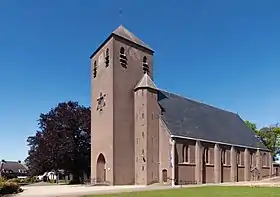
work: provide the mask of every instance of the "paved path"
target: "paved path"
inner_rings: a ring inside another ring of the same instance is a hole
[[[50,186],[23,186],[24,192],[23,192],[15,196],[22,197],[76,197],[85,195],[98,194],[118,193],[121,192],[146,191],[151,190],[159,190],[172,189],[172,186],[153,185],[147,186],[138,186],[134,185],[126,186],[93,186],[71,185],[52,185]],[[213,186],[257,186],[276,187],[280,187],[280,179],[256,182],[249,182],[227,183],[215,184],[193,185],[187,185],[182,187],[190,187]],[[180,186],[176,186],[176,188],[180,188]]]
[[[51,186],[29,186],[21,187],[25,190],[21,193],[16,195],[16,196],[21,197],[68,197],[74,197],[92,194],[100,194],[115,193],[122,192],[137,191],[141,191],[151,189],[151,188],[144,186],[91,186],[80,186],[60,185],[55,185]],[[160,187],[167,187],[165,186],[157,186]]]

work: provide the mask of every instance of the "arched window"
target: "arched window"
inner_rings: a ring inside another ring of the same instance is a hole
[[[149,71],[149,66],[147,62],[147,58],[148,57],[144,56],[142,62],[142,68],[144,73],[148,73]]]
[[[125,50],[124,47],[121,47],[120,50],[120,54],[124,54]]]
[[[236,161],[237,165],[241,165],[241,156],[240,151],[237,151],[236,154]]]
[[[226,164],[226,150],[222,150],[221,152],[221,156],[222,164]]]
[[[263,153],[262,158],[262,164],[263,166],[267,166],[267,154],[265,153]]]
[[[209,156],[209,149],[208,148],[204,148],[204,162],[206,163],[210,163]]]
[[[250,167],[254,166],[253,165],[253,154],[254,153],[250,152]]]
[[[143,63],[147,63],[147,57],[145,55],[143,58]]]
[[[189,147],[186,145],[183,146],[182,154],[183,158],[183,162],[185,163],[189,162]]]

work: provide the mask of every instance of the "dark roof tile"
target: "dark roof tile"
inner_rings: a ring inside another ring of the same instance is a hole
[[[223,110],[217,108],[209,105],[186,98],[161,90],[158,93],[159,104],[162,109],[162,118],[169,129],[172,135],[176,136],[193,138],[206,140],[209,141],[221,142],[231,144],[268,150],[266,146],[256,137],[254,133],[237,114]]]

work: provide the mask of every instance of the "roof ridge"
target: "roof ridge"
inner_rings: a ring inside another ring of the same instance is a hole
[[[240,116],[238,114],[228,110],[221,108],[215,106],[204,102],[202,101],[197,100],[189,97],[183,96],[177,93],[171,92],[170,91],[159,88],[158,89],[159,91],[163,91],[174,95],[185,99],[191,100],[198,103],[203,104],[216,109],[221,110],[226,112],[231,113],[235,115],[236,115]]]

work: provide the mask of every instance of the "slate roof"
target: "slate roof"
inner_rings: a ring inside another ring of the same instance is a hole
[[[157,88],[155,84],[147,73],[145,73],[142,78],[136,86],[134,90],[136,90],[140,88],[148,88],[152,89],[157,90]]]
[[[128,30],[122,25],[119,26],[119,27],[112,32],[112,34],[119,36],[125,39],[134,43],[143,47],[152,51],[154,50],[146,44],[132,33]]]
[[[145,43],[132,33],[128,30],[122,25],[121,25],[113,31],[107,38],[93,53],[90,57],[91,58],[105,45],[112,36],[118,36],[126,40],[136,44],[149,50],[152,52],[154,52],[154,50]]]
[[[19,172],[19,170],[25,170],[26,172],[27,168],[24,164],[18,162],[12,161],[8,161],[2,162],[1,160],[0,165],[0,171],[5,170],[10,170],[14,172]]]
[[[209,141],[221,142],[236,145],[257,148],[268,150],[266,146],[257,138],[253,132],[238,115],[203,103],[179,96],[172,93],[160,90],[158,92],[158,102],[162,110],[162,118],[169,129],[172,135],[176,136],[193,138],[206,140]]]

